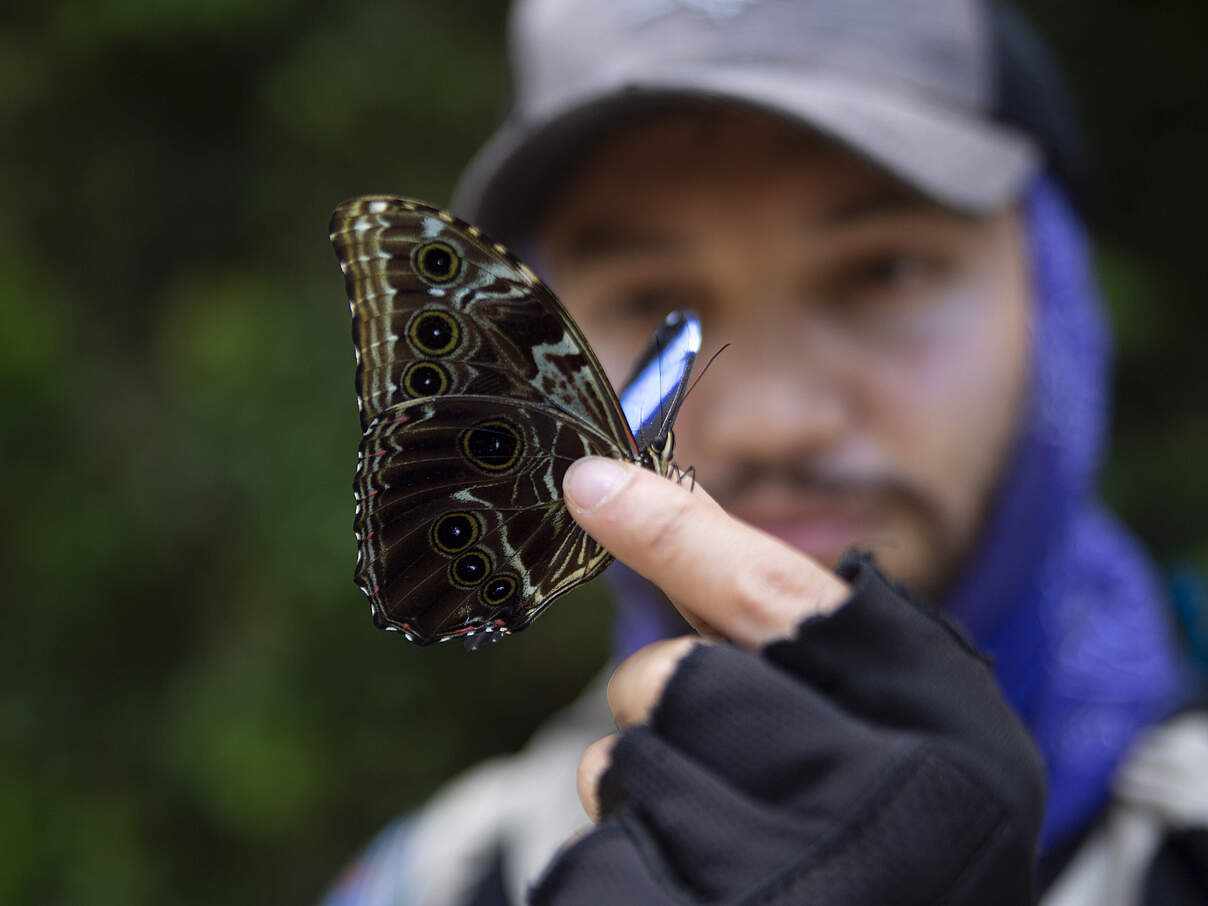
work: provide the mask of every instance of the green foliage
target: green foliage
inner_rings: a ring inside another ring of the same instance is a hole
[[[68,0],[15,7],[0,28],[0,397],[3,407],[0,563],[8,620],[0,642],[0,903],[287,902],[312,900],[352,852],[380,826],[474,759],[520,745],[543,714],[570,698],[606,655],[609,617],[599,590],[589,589],[557,608],[534,630],[468,658],[458,647],[418,650],[372,628],[362,596],[352,585],[351,478],[357,436],[347,304],[325,233],[330,210],[344,197],[381,190],[441,200],[506,103],[501,3],[347,4],[277,0],[255,4]],[[1207,123],[1199,104],[1208,65],[1195,42],[1199,6],[1077,2],[1029,6],[1069,59],[1104,152],[1103,270],[1121,333],[1117,446],[1107,474],[1111,496],[1165,558],[1208,561],[1200,464],[1208,460],[1197,280]]]

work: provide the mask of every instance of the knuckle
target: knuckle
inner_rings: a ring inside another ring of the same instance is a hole
[[[679,554],[683,539],[689,526],[693,504],[691,499],[684,499],[682,495],[675,495],[675,499],[668,506],[657,508],[655,515],[644,524],[636,540],[646,554],[652,557],[657,564],[675,560]]]
[[[735,572],[735,586],[732,601],[736,613],[744,622],[767,628],[782,628],[787,615],[798,612],[804,616],[808,606],[800,569],[795,569],[791,564],[775,562],[763,562]]]

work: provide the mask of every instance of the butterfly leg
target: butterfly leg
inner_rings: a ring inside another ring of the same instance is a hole
[[[690,491],[694,490],[695,486],[695,466],[691,466],[686,470],[681,469],[677,464],[672,463],[672,474],[677,484],[682,484],[685,478],[690,479]]]

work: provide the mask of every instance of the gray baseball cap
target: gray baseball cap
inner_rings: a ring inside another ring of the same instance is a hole
[[[512,110],[465,171],[452,201],[455,211],[494,234],[512,240],[532,226],[558,183],[606,132],[637,112],[686,101],[737,104],[772,113],[832,138],[942,204],[969,213],[987,212],[1011,201],[1040,164],[1040,150],[1027,134],[993,118],[995,79],[987,12],[979,0],[519,0],[512,11],[509,39],[514,78]]]

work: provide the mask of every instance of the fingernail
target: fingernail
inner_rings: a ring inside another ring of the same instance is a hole
[[[575,462],[566,473],[563,484],[565,496],[581,512],[590,512],[608,500],[628,480],[628,473],[621,463],[604,457],[588,457]]]

